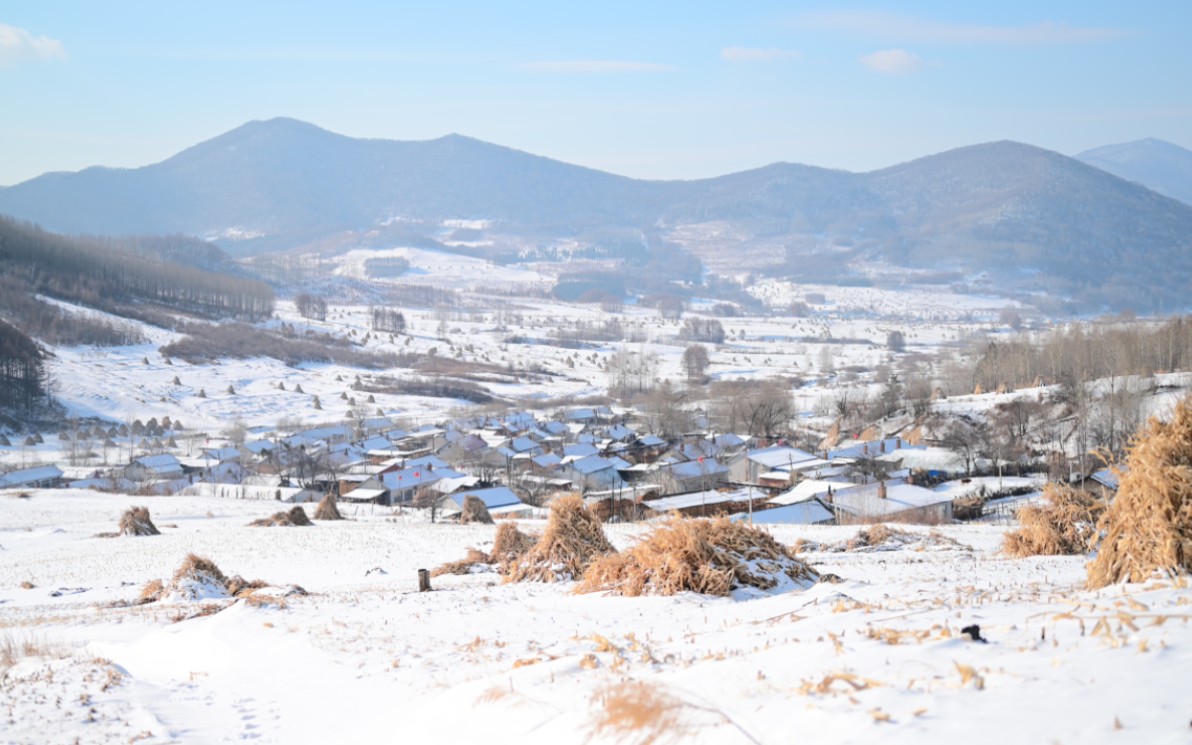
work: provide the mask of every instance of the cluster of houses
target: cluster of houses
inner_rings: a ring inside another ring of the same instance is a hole
[[[723,514],[760,523],[840,523],[891,520],[936,523],[952,520],[952,500],[914,482],[919,469],[905,465],[928,449],[895,439],[851,443],[814,453],[780,442],[761,445],[748,436],[702,432],[667,438],[635,429],[631,419],[603,407],[567,409],[547,418],[524,412],[466,418],[407,431],[386,416],[252,439],[236,445],[220,442],[184,456],[176,449],[142,454],[115,468],[78,470],[50,466],[14,471],[0,477],[0,488],[66,486],[136,493],[186,493],[235,498],[307,502],[333,492],[343,502],[431,508],[445,519],[459,513],[468,495],[481,499],[495,518],[535,516],[555,495],[578,492],[602,520],[637,520],[674,512],[692,515]]]

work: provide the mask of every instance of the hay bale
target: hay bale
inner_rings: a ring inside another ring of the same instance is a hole
[[[125,535],[138,536],[159,535],[159,531],[150,518],[150,514],[147,507],[140,506],[130,508],[123,513],[119,522],[119,535]]]
[[[332,493],[328,493],[319,503],[316,508],[314,515],[314,520],[343,520],[344,518],[338,509],[336,496]]]
[[[309,526],[313,525],[303,509],[300,505],[295,505],[291,510],[279,512],[271,516],[257,519],[251,522],[248,526],[255,527],[276,527]]]
[[[722,517],[692,519],[675,516],[649,533],[642,541],[624,553],[604,556],[594,561],[585,574],[577,592],[606,591],[623,595],[671,595],[686,591],[725,596],[736,590],[751,588],[763,591],[784,591],[812,586],[818,579],[818,574],[763,530]]]
[[[1044,489],[1042,502],[1024,506],[1017,511],[1019,529],[1006,533],[1003,540],[1003,551],[1011,556],[1018,557],[1041,555],[1080,555],[1088,552],[1097,533],[1096,524],[1105,506],[1103,502],[1088,493],[1063,484],[1050,483]]]
[[[1088,573],[1088,583],[1091,589],[1121,582],[1143,582],[1158,570],[1172,576],[1192,571],[1192,396],[1178,403],[1169,422],[1151,420],[1128,448],[1124,473],[1119,472],[1119,488],[1116,497],[1098,525],[1104,534]]]
[[[539,581],[544,582],[567,581],[581,578],[593,559],[616,552],[604,533],[601,523],[584,504],[581,496],[573,494],[558,498],[552,502],[546,530],[533,547],[525,555],[508,564],[505,582]]]
[[[467,495],[463,502],[459,519],[460,524],[469,523],[494,524],[494,521],[485,503],[479,498],[473,495]]]

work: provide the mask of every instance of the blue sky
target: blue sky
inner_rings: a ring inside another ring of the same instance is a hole
[[[0,7],[0,185],[13,184],[47,171],[150,164],[250,120],[289,115],[350,136],[423,140],[453,132],[604,170],[642,178],[698,178],[784,161],[864,171],[977,142],[1013,139],[1072,154],[1091,147],[1154,136],[1192,149],[1192,4],[1182,0],[1119,2],[908,2],[855,5],[795,2],[614,2],[587,3],[397,2],[49,2],[16,0]]]

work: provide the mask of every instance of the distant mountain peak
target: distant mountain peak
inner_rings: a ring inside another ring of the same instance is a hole
[[[1192,205],[1192,152],[1170,142],[1149,136],[1141,140],[1107,145],[1088,150],[1073,156],[1078,160],[1127,180],[1138,183],[1159,193]]]

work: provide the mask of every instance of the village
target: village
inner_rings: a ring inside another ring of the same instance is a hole
[[[109,467],[63,464],[14,469],[0,477],[0,489],[68,487],[137,495],[190,495],[306,504],[332,494],[341,505],[368,505],[424,513],[432,520],[459,520],[467,497],[479,499],[493,519],[541,519],[554,496],[577,493],[602,521],[635,522],[674,513],[693,516],[725,515],[757,524],[857,524],[893,522],[941,525],[960,517],[1011,521],[1015,506],[1038,495],[1047,474],[972,479],[960,457],[941,445],[913,444],[899,436],[874,439],[845,439],[813,451],[790,444],[784,437],[772,440],[710,431],[665,438],[638,427],[630,410],[599,406],[563,409],[551,417],[516,411],[502,416],[476,416],[405,430],[385,416],[256,437],[244,432],[231,440],[190,433],[168,420],[60,432],[58,439],[97,458],[96,448],[118,455],[132,450],[135,457]],[[1111,488],[1115,481],[1107,468],[1092,474],[1093,488]]]

